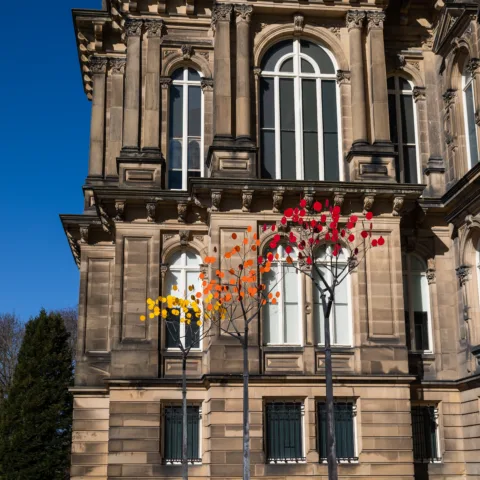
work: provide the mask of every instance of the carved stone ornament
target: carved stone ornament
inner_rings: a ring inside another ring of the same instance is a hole
[[[128,19],[127,20],[125,24],[125,32],[127,36],[127,37],[140,36],[142,31],[142,26],[143,22],[142,20]]]
[[[429,258],[427,262],[427,266],[426,277],[429,285],[435,283],[436,281],[436,270],[435,261],[433,258]]]
[[[348,84],[350,84],[351,80],[351,72],[349,71],[341,70],[337,70],[336,80],[339,85]]]
[[[147,221],[150,222],[155,222],[156,214],[156,202],[153,201],[151,202],[146,203],[147,217]]]
[[[395,216],[399,216],[402,209],[403,209],[404,203],[404,197],[402,196],[395,196],[393,200],[393,206],[392,215]]]
[[[459,280],[460,286],[462,286],[466,284],[469,279],[470,275],[470,270],[471,270],[470,266],[462,265],[457,268],[456,269],[456,273]]]
[[[145,23],[145,29],[147,33],[147,37],[158,37],[158,38],[162,37],[164,31],[165,25],[163,20],[146,20]]]
[[[111,220],[109,216],[105,210],[102,205],[98,204],[97,206],[100,219],[102,227],[103,230],[110,235],[114,234],[113,233]]]
[[[116,200],[115,203],[115,208],[116,212],[115,221],[120,222],[124,221],[125,217],[125,203],[127,203],[123,200]]]
[[[109,63],[112,74],[123,74],[125,71],[126,63],[126,59],[124,58],[110,58]]]
[[[364,28],[363,27],[364,21],[366,17],[366,13],[363,11],[355,10],[351,10],[347,12],[346,19],[346,24],[348,31],[355,28],[360,29]]]
[[[453,104],[457,95],[457,94],[456,90],[452,89],[448,89],[442,96],[444,101],[445,108],[447,108]]]
[[[184,60],[190,60],[193,55],[194,51],[193,46],[184,44],[181,46],[181,50],[182,54]]]
[[[273,213],[280,213],[282,209],[282,207],[284,196],[284,190],[274,190],[273,193]]]
[[[249,189],[244,189],[242,192],[242,211],[245,212],[250,212],[251,206],[253,199],[253,197],[254,191]]]
[[[89,226],[87,225],[81,225],[79,229],[80,233],[80,243],[84,244],[88,244],[89,228]]]
[[[214,80],[211,78],[202,78],[200,84],[202,91],[213,91],[214,84]]]
[[[169,270],[169,268],[168,264],[161,264],[160,267],[160,272],[162,280],[162,282],[164,281]]]
[[[304,27],[305,25],[304,18],[303,14],[297,12],[294,16],[294,22],[293,20],[294,28],[294,33],[295,35],[299,35],[303,33]]]
[[[179,222],[184,223],[186,222],[187,211],[188,209],[188,204],[186,203],[178,203],[177,206],[177,212],[178,218],[177,218]]]
[[[480,126],[480,110],[476,110],[474,117],[475,115],[475,122],[477,126]]]
[[[199,55],[205,58],[206,61],[209,61],[210,56],[209,52],[205,52],[205,51],[203,52],[198,52]]]
[[[426,89],[423,87],[417,87],[417,86],[413,88],[413,97],[415,102],[422,101],[424,101],[426,98]]]
[[[108,58],[104,57],[95,56],[91,56],[89,62],[89,66],[91,73],[96,74],[101,74],[106,72],[107,65],[108,61]]]
[[[80,248],[78,242],[68,230],[66,230],[66,235],[77,267],[80,267],[80,263],[81,255]]]
[[[187,246],[189,242],[190,234],[190,230],[181,230],[179,231],[180,245],[185,246]]]
[[[169,77],[162,77],[164,76],[160,77],[159,81],[162,89],[168,89],[172,82],[172,79]]]
[[[255,67],[254,66],[253,71],[255,78],[259,78],[261,74],[262,70],[260,67]]]
[[[467,72],[474,78],[480,66],[480,59],[478,58],[473,58],[467,63],[466,68]]]
[[[314,192],[306,189],[304,191],[304,198],[306,202],[306,208],[307,212],[311,212],[312,210],[313,205],[314,201]]]
[[[212,203],[211,207],[211,211],[215,212],[219,211],[221,202],[222,194],[222,190],[212,190],[211,195],[211,203]]]
[[[371,210],[373,206],[375,198],[375,196],[373,195],[366,195],[364,196],[363,205],[364,213]]]
[[[368,31],[371,31],[373,29],[383,29],[384,25],[385,18],[386,16],[384,12],[377,11],[367,12],[368,24]]]
[[[230,22],[233,8],[233,4],[227,4],[223,3],[221,4],[215,4],[212,10],[211,23],[212,28],[215,32],[216,23],[222,21],[226,22]]]
[[[175,50],[165,49],[163,51],[163,57],[165,58],[176,53],[176,51]]]
[[[343,205],[345,198],[345,193],[340,193],[336,192],[334,195],[334,202],[333,200],[334,206],[338,206],[341,208]]]
[[[252,11],[253,13],[253,8],[251,5],[245,4],[236,4],[234,8],[235,14],[236,12],[237,22],[242,21],[249,23],[251,19]]]

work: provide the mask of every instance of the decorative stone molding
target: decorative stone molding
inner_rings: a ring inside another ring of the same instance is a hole
[[[253,70],[254,75],[257,80],[260,77],[262,70],[260,67],[254,67]]]
[[[399,216],[404,205],[404,197],[402,196],[395,196],[393,200],[393,206],[392,215],[395,216]]]
[[[168,89],[172,82],[172,79],[169,77],[160,77],[159,79],[160,85],[162,89]]]
[[[304,17],[304,15],[300,13],[296,13],[294,16],[293,22],[294,30],[294,35],[300,35],[303,33],[305,24]]]
[[[179,231],[180,245],[185,246],[186,246],[189,244],[190,234],[190,230],[181,230]]]
[[[145,23],[145,30],[147,33],[147,37],[151,38],[152,37],[162,38],[165,28],[165,24],[163,20],[146,20]]]
[[[334,197],[334,202],[333,200],[334,206],[338,206],[341,208],[343,205],[345,198],[345,193],[343,193],[335,192]]]
[[[200,84],[202,91],[213,91],[214,85],[214,80],[211,78],[202,78]]]
[[[248,23],[251,21],[251,16],[253,11],[253,7],[251,5],[245,4],[237,4],[234,6],[234,10],[236,15],[236,19],[237,23],[241,21],[244,21]]]
[[[188,209],[188,204],[186,203],[178,203],[177,206],[177,218],[179,222],[184,223],[186,222],[186,217]]]
[[[80,267],[80,263],[81,255],[80,247],[77,240],[74,238],[70,231],[66,230],[66,235],[77,267]]]
[[[126,63],[126,59],[124,58],[110,58],[109,60],[109,64],[111,71],[112,74],[123,74],[125,71]]]
[[[163,51],[163,58],[167,58],[167,57],[176,53],[176,51],[175,50],[165,49]]]
[[[246,189],[242,190],[242,211],[245,212],[250,212],[251,206],[253,199],[253,197],[254,191],[249,189]]]
[[[221,4],[214,4],[212,11],[211,18],[211,26],[214,32],[215,31],[217,22],[230,22],[233,8],[233,4],[227,4],[223,3]]]
[[[205,58],[206,61],[209,61],[210,56],[209,52],[198,52],[198,54],[204,58]]]
[[[476,110],[474,117],[475,115],[475,122],[477,126],[480,126],[480,110]]]
[[[101,222],[102,228],[107,234],[112,235],[113,233],[112,224],[111,220],[109,216],[101,204],[96,204],[97,209],[99,216]]]
[[[141,35],[143,22],[142,20],[128,19],[127,20],[125,24],[125,32],[128,38],[129,37],[139,36]]]
[[[473,58],[471,59],[470,59],[466,66],[466,71],[470,74],[474,79],[476,75],[480,66],[480,59],[478,58]]]
[[[211,207],[211,211],[215,212],[219,211],[222,197],[222,190],[212,190],[211,195],[211,203],[212,203]]]
[[[147,221],[150,222],[155,222],[156,214],[156,208],[157,204],[155,201],[151,201],[146,203],[147,217]]]
[[[351,82],[351,71],[337,70],[336,81],[337,79],[337,84],[341,85],[346,84],[350,84]]]
[[[365,11],[353,10],[351,10],[347,12],[346,19],[346,24],[348,31],[349,31],[356,28],[357,29],[362,29],[364,24],[364,21],[366,17],[366,15]]]
[[[273,190],[273,213],[281,213],[283,203],[284,195],[284,189]]]
[[[449,89],[442,95],[444,102],[445,109],[451,106],[455,101],[457,94],[456,90],[452,89]]]
[[[368,25],[368,29],[369,33],[372,29],[379,29],[383,30],[384,26],[384,23],[386,16],[384,12],[376,11],[371,11],[367,13]]]
[[[83,244],[88,244],[89,230],[89,226],[87,225],[80,225],[79,229],[80,235],[80,243]]]
[[[427,260],[427,264],[426,277],[429,285],[437,283],[436,282],[436,271],[435,260],[434,258],[430,258]]]
[[[363,212],[366,213],[366,212],[371,210],[373,206],[375,198],[375,195],[368,194],[364,196],[363,203]]]
[[[126,202],[123,200],[116,200],[115,203],[115,208],[116,212],[115,221],[120,222],[124,221],[125,217],[125,206]]]
[[[169,270],[169,265],[167,264],[161,264],[160,267],[160,272],[162,280],[162,284],[165,281],[166,275]]]
[[[181,46],[181,50],[182,54],[184,60],[190,60],[193,55],[194,51],[193,46],[184,44]]]
[[[415,86],[413,89],[413,97],[415,102],[422,101],[424,101],[426,98],[426,88],[422,87]]]
[[[312,210],[313,205],[314,201],[314,192],[308,189],[304,189],[304,198],[306,202],[306,208],[307,212],[311,212]]]
[[[466,265],[462,265],[457,268],[456,269],[456,273],[459,280],[460,286],[461,286],[465,285],[470,278],[470,275],[471,267]]]
[[[108,62],[108,58],[106,57],[92,56],[89,61],[89,67],[92,74],[101,74],[106,72]]]

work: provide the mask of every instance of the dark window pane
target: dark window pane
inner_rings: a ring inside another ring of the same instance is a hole
[[[309,41],[305,40],[300,41],[301,52],[307,55],[315,61],[319,67],[322,74],[334,74],[335,70],[334,66],[330,58],[323,48]]]
[[[278,60],[285,54],[293,52],[293,42],[290,38],[289,40],[284,40],[277,43],[270,48],[262,58],[261,66],[262,70],[273,71]]]
[[[181,406],[166,406],[164,412],[164,446],[164,461],[171,462],[180,463],[182,456],[182,423],[183,419]],[[190,462],[200,461],[199,448],[199,407],[193,406],[187,406],[187,457]]]
[[[393,77],[389,77],[387,80],[387,88],[390,90],[394,90],[395,88],[395,78]]]
[[[168,159],[169,159],[169,169],[182,169],[182,144],[181,140],[175,139],[170,139]]]
[[[301,59],[301,72],[304,73],[315,73],[314,67],[307,61],[303,59]]]
[[[200,140],[189,140],[188,147],[188,170],[200,170]]]
[[[401,114],[402,126],[403,142],[415,144],[415,129],[413,105],[413,99],[411,95],[400,95]]]
[[[188,87],[188,136],[201,136],[201,87]]]
[[[182,189],[182,171],[174,171],[170,170],[169,172],[169,176],[168,185],[170,189]]]
[[[302,100],[303,120],[304,176],[304,180],[319,180],[318,136],[318,131],[316,89],[316,80],[302,80]]]
[[[183,86],[177,85],[172,85],[170,88],[170,137],[182,137],[183,113]]]
[[[281,72],[292,73],[293,71],[293,60],[294,59],[290,58],[286,60],[285,60],[280,69]]]
[[[184,69],[183,67],[178,69],[171,75],[172,80],[183,80],[184,78]]]
[[[178,348],[180,340],[180,328],[179,315],[173,315],[169,310],[167,317],[165,321],[166,327],[166,348]],[[181,189],[181,183],[179,187]],[[174,186],[169,188],[175,188]]]
[[[192,319],[190,324],[185,324],[185,347],[188,348],[192,347],[195,348],[199,348],[200,344],[199,342],[200,334],[200,328],[197,324],[194,318],[194,314],[193,310],[189,312],[192,314]]]
[[[414,460],[422,462],[436,460],[439,456],[437,446],[437,441],[436,434],[437,426],[435,418],[435,407],[431,406],[412,406],[412,426],[413,440]]]
[[[428,312],[420,312],[414,311],[415,345],[417,351],[423,351],[430,350],[429,346],[428,335]]]
[[[467,141],[469,142],[470,156],[470,167],[473,167],[478,161],[478,154],[477,137],[475,120],[474,107],[473,88],[471,83],[465,92],[465,96],[467,121],[468,128],[467,137]]]
[[[304,460],[302,449],[302,420],[301,403],[269,403],[266,407],[266,431],[267,461],[285,461]]]
[[[296,179],[295,135],[294,96],[293,86],[294,87],[293,79],[280,79],[280,117],[281,139],[281,177],[284,179]]]
[[[200,81],[200,74],[195,70],[191,68],[188,68],[188,80],[191,81]]]
[[[391,139],[394,144],[398,144],[397,120],[396,113],[396,103],[394,94],[389,94],[388,97],[389,117],[390,127],[390,131]]]
[[[261,110],[260,113],[260,128],[275,128],[274,111],[274,78],[261,78],[260,85]]]
[[[412,90],[411,84],[405,79],[402,77],[398,77],[399,82],[399,86],[401,90],[410,91]]]
[[[336,98],[336,81],[322,81],[322,112],[324,136],[324,172],[325,180],[335,181],[339,181],[339,162],[338,139],[337,109]]]
[[[188,178],[197,178],[201,176],[201,172],[199,171],[188,171]]]
[[[265,130],[261,132],[261,147],[262,169],[262,178],[276,178],[275,171],[275,132],[272,130]]]
[[[405,173],[405,183],[418,183],[417,165],[416,152],[415,146],[403,147],[403,157]]]

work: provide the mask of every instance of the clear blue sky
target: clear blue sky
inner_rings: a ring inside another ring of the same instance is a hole
[[[16,312],[25,322],[42,308],[54,309],[78,305],[79,272],[73,260],[59,218],[59,213],[81,213],[83,205],[82,185],[87,173],[89,140],[90,103],[83,92],[71,14],[71,8],[101,8],[101,0],[50,0],[41,5],[31,2],[10,2],[9,7],[2,9],[2,27],[0,31],[2,50],[0,82],[0,223],[0,312]]]

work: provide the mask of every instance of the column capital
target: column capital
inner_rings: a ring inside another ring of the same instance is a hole
[[[125,72],[126,60],[125,58],[110,58],[109,60],[109,64],[112,74],[122,74]]]
[[[134,19],[127,19],[126,23],[125,24],[125,32],[127,36],[127,37],[131,37],[140,36],[141,34],[143,22],[142,20]]]
[[[413,88],[413,97],[416,104],[419,101],[424,101],[426,98],[426,88],[424,87],[419,87],[417,86]]]
[[[478,70],[480,66],[480,59],[478,58],[471,58],[467,64],[466,67],[467,72],[474,78],[478,72]]]
[[[337,70],[336,78],[337,82],[339,85],[346,84],[350,84],[351,82],[351,72],[349,71],[341,70]]]
[[[365,11],[357,10],[350,10],[347,12],[346,19],[346,24],[348,31],[352,30],[353,29],[362,29],[366,15]]]
[[[163,36],[163,35],[165,24],[163,20],[146,20],[145,23],[145,30],[147,33],[147,37],[155,37],[159,38]]]
[[[172,78],[163,76],[159,78],[159,81],[162,89],[168,89],[172,82]]]
[[[230,22],[233,8],[233,4],[219,4],[215,4],[212,10],[211,23],[214,29],[217,22]]]
[[[249,23],[251,19],[252,11],[253,13],[253,8],[251,5],[245,4],[237,4],[234,6],[234,10],[236,15],[236,19],[237,23],[243,21]]]
[[[371,12],[367,12],[368,26],[368,31],[371,31],[373,29],[379,29],[383,30],[384,23],[386,16],[384,12],[380,11],[369,11]]]
[[[101,74],[106,72],[107,65],[108,61],[108,57],[91,56],[89,61],[89,65],[90,71],[94,74]]]
[[[202,78],[201,81],[201,87],[202,91],[213,91],[214,84],[214,80],[211,78]]]

